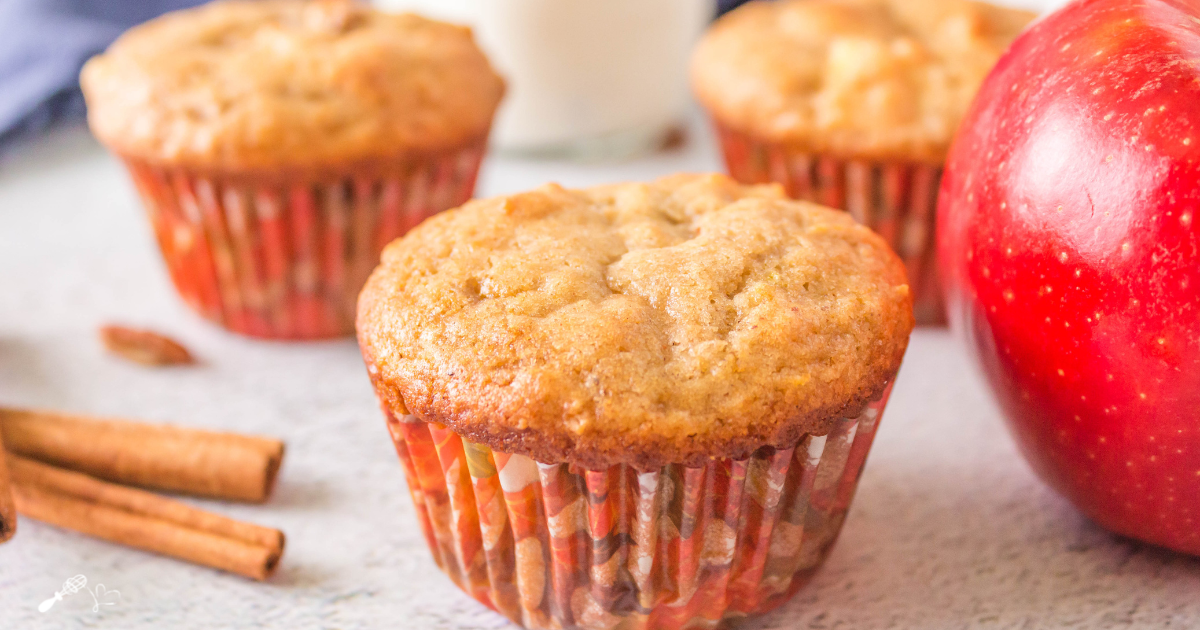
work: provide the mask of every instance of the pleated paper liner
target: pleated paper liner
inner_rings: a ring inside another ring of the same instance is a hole
[[[740,182],[754,184],[775,182],[783,185],[789,196],[848,211],[858,221],[883,236],[905,263],[914,297],[914,312],[918,324],[941,325],[946,323],[944,300],[937,267],[935,234],[937,197],[942,171],[942,166],[913,162],[881,162],[865,160],[846,160],[831,156],[811,154],[784,144],[761,141],[751,135],[717,123],[716,128],[729,174]]]
[[[728,618],[766,611],[782,603],[807,582],[825,558],[840,531],[887,398],[887,393],[857,418],[842,419],[828,436],[806,436],[794,449],[763,448],[745,460],[720,459],[695,469],[672,464],[654,472],[640,472],[624,464],[599,471],[582,470],[568,464],[545,464],[466,441],[444,426],[422,422],[413,416],[388,417],[388,426],[404,468],[416,512],[435,561],[463,591],[525,628],[654,629],[711,628]]]
[[[253,177],[199,172],[157,165],[131,158],[124,159],[143,200],[174,285],[188,305],[203,316],[235,332],[258,337],[282,339],[314,339],[353,334],[357,294],[378,262],[382,248],[429,216],[470,200],[484,147],[481,140],[462,149],[412,160],[382,163],[348,176]]]

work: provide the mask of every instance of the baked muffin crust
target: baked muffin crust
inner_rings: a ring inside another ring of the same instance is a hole
[[[467,29],[410,15],[389,15],[345,1],[234,0],[171,13],[134,28],[85,65],[81,75],[92,131],[106,144],[124,155],[197,168],[244,170],[337,165],[412,152],[425,152],[456,148],[485,134],[505,88]]]
[[[1008,45],[1035,14],[966,0],[780,0],[751,2],[721,18],[704,37],[694,53],[690,75],[697,98],[724,123],[769,141],[795,144],[807,150],[850,158],[887,159],[942,163],[956,129],[980,84]]]
[[[763,446],[791,447],[806,433],[827,434],[836,418],[853,415],[882,392],[899,367],[914,322],[903,265],[880,237],[841,212],[785,199],[777,186],[744,187],[721,175],[679,175],[647,184],[623,184],[571,191],[552,184],[525,194],[475,201],[432,218],[390,245],[359,298],[358,337],[375,388],[391,412],[447,425],[468,439],[546,462],[569,461],[593,469],[626,462],[647,470],[673,462],[695,464],[712,457],[742,457]]]

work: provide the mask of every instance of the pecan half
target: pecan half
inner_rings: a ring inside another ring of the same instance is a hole
[[[161,366],[191,364],[196,361],[187,348],[171,338],[149,330],[135,329],[117,325],[105,325],[100,328],[100,337],[105,347],[111,352],[126,359],[148,366]]]

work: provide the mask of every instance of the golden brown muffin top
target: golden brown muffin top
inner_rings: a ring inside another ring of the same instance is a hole
[[[903,265],[881,238],[842,212],[784,198],[779,187],[748,187],[720,175],[677,175],[648,184],[630,183],[570,191],[552,183],[529,193],[472,202],[430,219],[388,247],[359,299],[359,342],[382,403],[396,413],[447,425],[471,440],[547,462],[569,461],[594,469],[625,462],[646,470],[673,462],[695,464],[711,457],[744,457],[762,446],[791,447],[807,433],[827,434],[836,418],[857,414],[866,403],[878,397],[898,369],[914,321]]]
[[[340,1],[244,0],[214,3],[165,15],[130,30],[85,65],[80,79],[88,102],[90,127],[101,140],[119,153],[159,162],[205,168],[244,170],[331,166],[416,152],[455,148],[485,134],[505,88],[467,29],[411,15],[392,15]]]
[[[851,158],[886,159],[942,163],[960,121],[980,85],[1007,46],[1033,17],[1033,13],[963,0],[780,0],[773,2],[751,2],[720,19],[704,37],[693,56],[691,74],[696,97],[724,124],[770,141],[794,144],[806,150]]]

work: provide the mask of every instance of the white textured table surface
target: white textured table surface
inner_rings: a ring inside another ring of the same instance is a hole
[[[197,319],[175,298],[127,177],[85,132],[75,128],[23,147],[0,163],[0,403],[67,409],[277,435],[290,447],[275,496],[266,506],[203,505],[231,515],[285,529],[289,543],[280,572],[264,585],[116,546],[23,519],[17,538],[0,548],[0,629],[119,628],[123,630],[180,628],[506,628],[506,622],[458,592],[437,570],[424,546],[397,463],[353,341],[295,344],[269,343],[236,338]],[[1200,628],[1200,562],[1115,538],[1086,521],[1036,480],[1018,456],[991,401],[958,345],[943,331],[916,332],[841,540],[817,579],[780,611],[742,625],[749,628]],[[576,186],[718,167],[708,137],[695,134],[685,150],[612,167],[491,160],[483,173],[481,195],[517,191],[551,180]],[[96,325],[108,321],[142,324],[175,334],[204,359],[198,368],[147,370],[102,354],[95,337]],[[79,592],[42,615],[36,607],[76,573],[121,592],[121,602],[93,613],[91,596]]]

